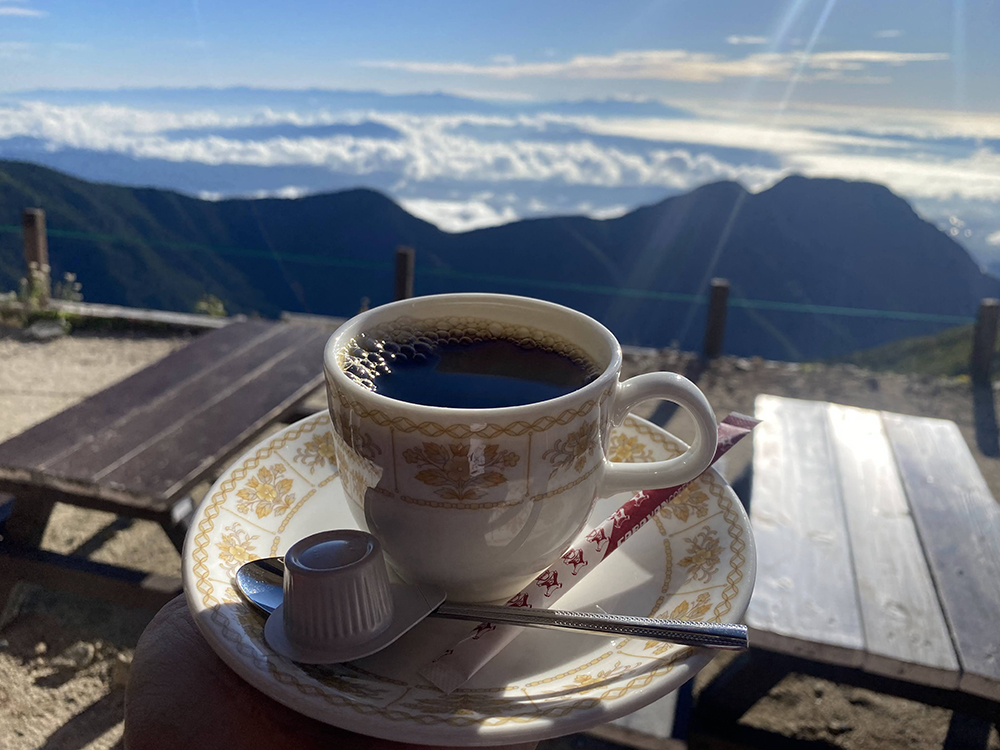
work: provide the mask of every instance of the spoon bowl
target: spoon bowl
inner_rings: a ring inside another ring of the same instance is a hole
[[[283,602],[283,589],[284,561],[283,556],[256,560],[240,566],[235,575],[236,589],[246,603],[267,617]]]

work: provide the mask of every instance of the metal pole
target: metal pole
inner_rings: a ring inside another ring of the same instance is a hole
[[[707,321],[704,341],[703,352],[705,359],[712,359],[719,356],[722,352],[727,314],[727,305],[729,290],[729,283],[727,279],[716,278],[712,279]]]
[[[1000,315],[1000,300],[993,298],[986,298],[981,301],[976,321],[974,332],[973,346],[970,365],[971,375],[974,382],[983,383],[990,383],[992,362],[996,349],[996,341],[998,322]]]
[[[34,283],[33,265],[44,278],[41,286],[39,302],[43,305],[47,304],[51,292],[50,283],[50,271],[48,253],[45,214],[44,210],[39,208],[26,208],[22,214],[22,226],[24,251],[28,282]]]
[[[415,252],[413,248],[405,246],[399,246],[396,250],[395,273],[395,285],[394,300],[413,298],[414,290]]]

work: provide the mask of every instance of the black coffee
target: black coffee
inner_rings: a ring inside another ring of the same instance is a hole
[[[345,371],[371,390],[397,400],[431,406],[459,408],[490,408],[514,406],[539,402],[570,393],[589,383],[599,375],[597,368],[582,356],[572,357],[531,341],[515,341],[504,338],[471,337],[460,334],[441,336],[437,334],[409,336],[398,342],[361,337],[345,363]]]

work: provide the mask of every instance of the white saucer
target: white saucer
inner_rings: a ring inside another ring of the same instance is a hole
[[[269,696],[302,713],[338,727],[395,741],[441,745],[490,745],[534,741],[579,731],[619,718],[678,688],[711,660],[712,652],[654,642],[528,629],[462,688],[444,696],[416,671],[471,629],[469,623],[428,618],[379,654],[344,665],[310,667],[297,664],[268,647],[263,637],[263,619],[246,607],[232,586],[232,576],[243,561],[282,554],[298,539],[325,529],[356,528],[332,462],[333,448],[329,416],[324,412],[306,419],[261,442],[227,469],[196,511],[182,560],[186,596],[197,625],[220,657],[243,678]],[[558,603],[564,609],[602,609],[614,613],[734,622],[741,620],[753,589],[756,559],[749,521],[734,492],[716,472],[710,470]],[[647,421],[630,416],[612,436],[609,453],[616,460],[651,461],[679,454],[686,446]],[[629,496],[622,494],[598,501],[592,520],[603,520]]]

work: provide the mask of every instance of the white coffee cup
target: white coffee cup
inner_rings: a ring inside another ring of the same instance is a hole
[[[381,306],[354,316],[335,332],[325,348],[324,365],[337,461],[345,492],[356,520],[380,540],[388,563],[408,582],[441,586],[454,601],[492,601],[511,597],[560,556],[585,525],[597,498],[621,492],[674,486],[693,479],[708,467],[716,449],[717,429],[713,411],[701,391],[687,379],[674,373],[647,373],[619,382],[623,353],[613,334],[596,320],[567,307],[524,297],[471,293],[419,297]],[[429,406],[389,398],[366,387],[357,367],[378,340],[398,341],[425,331],[528,342],[592,362],[600,374],[594,380],[568,394],[536,403],[500,408],[466,409]],[[672,400],[686,410],[694,421],[697,436],[685,454],[669,460],[632,464],[611,463],[606,455],[610,433],[637,403],[654,399]]]

